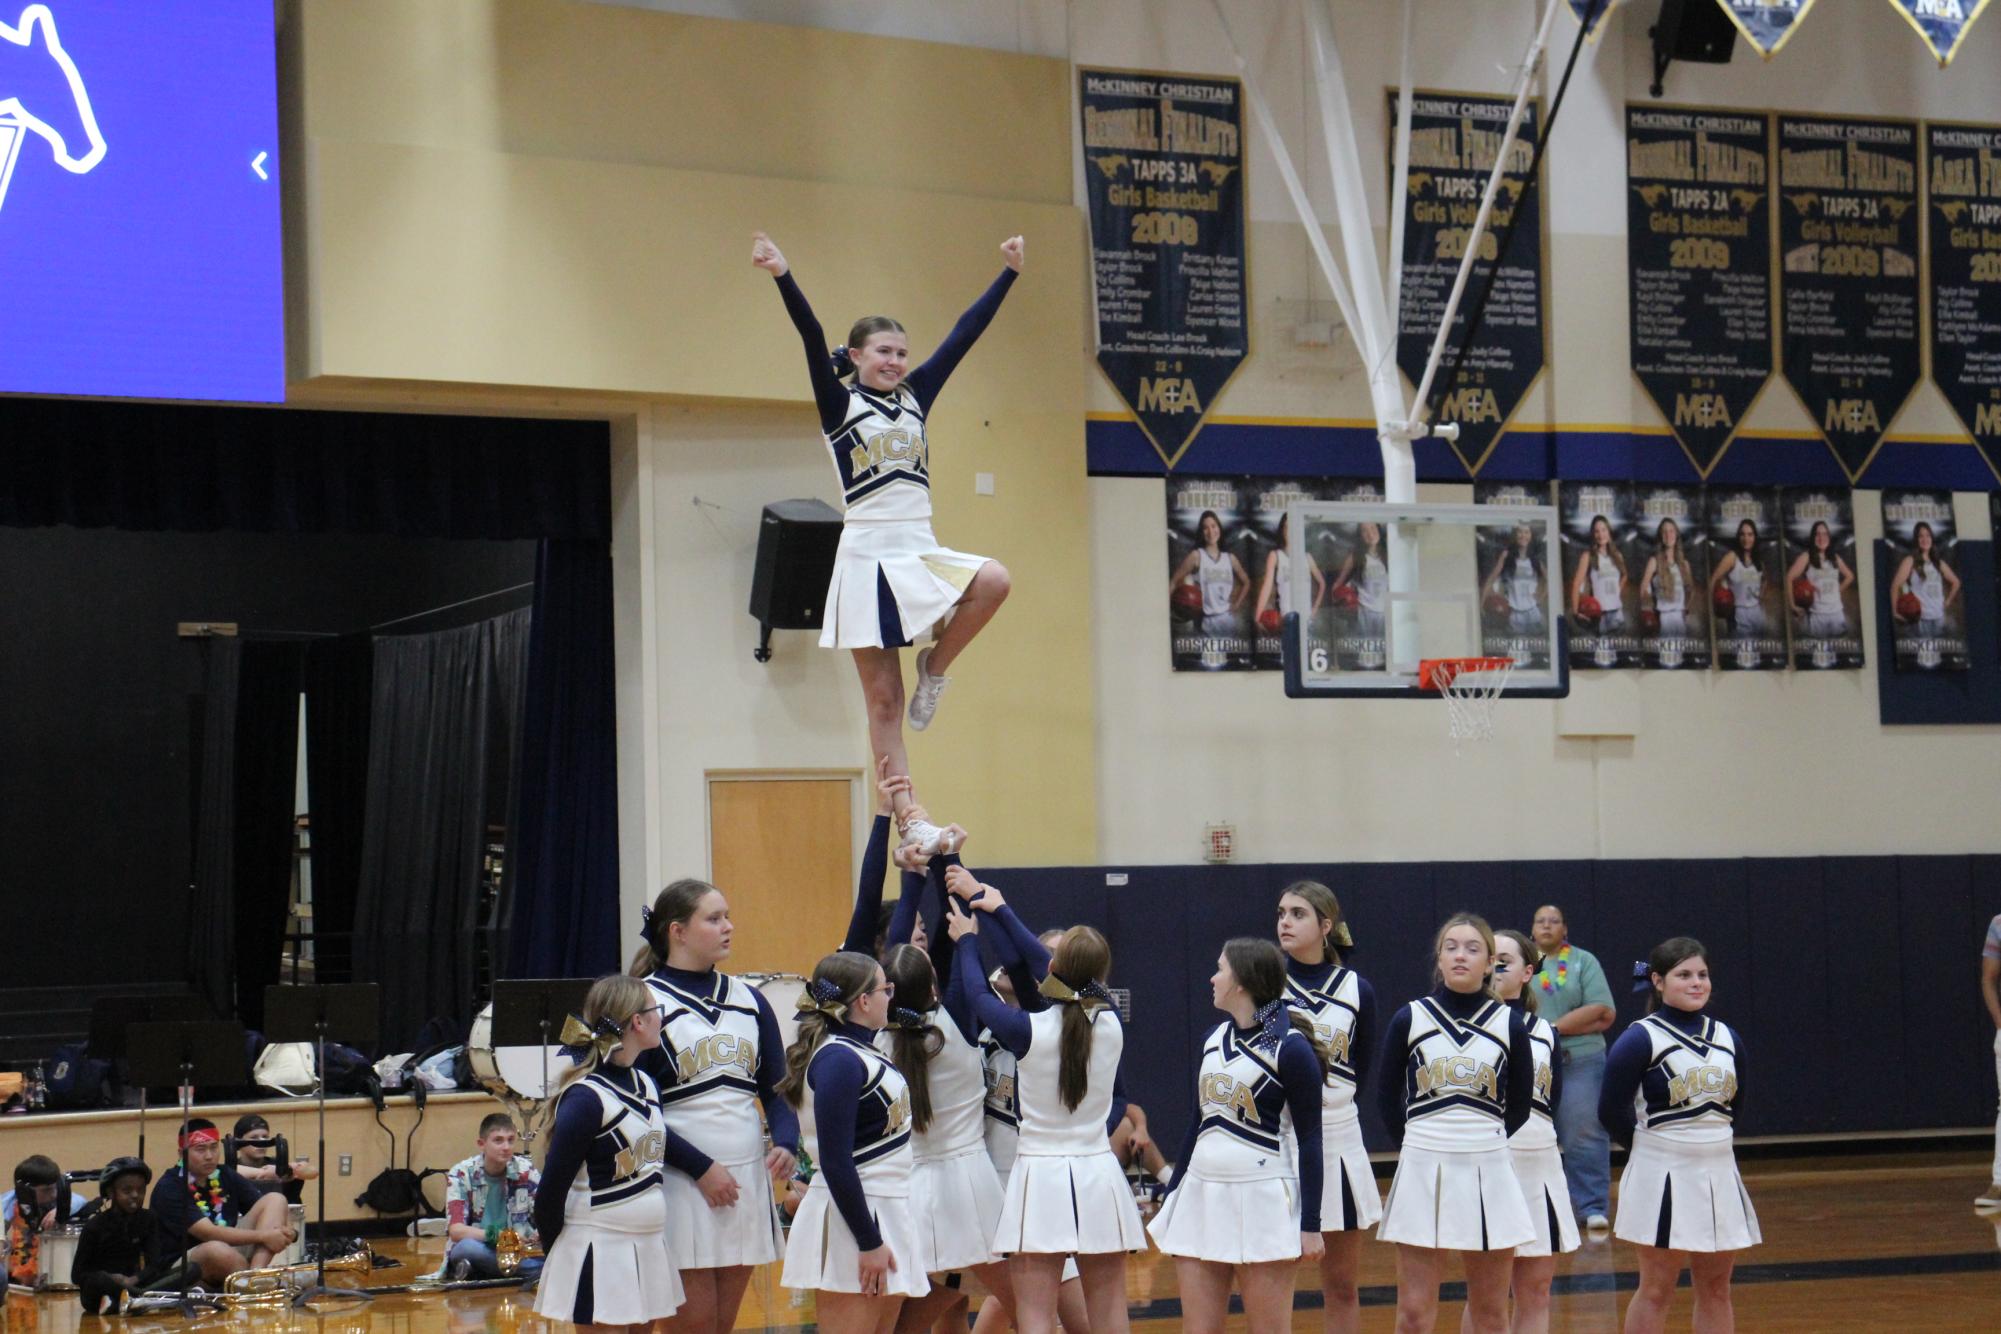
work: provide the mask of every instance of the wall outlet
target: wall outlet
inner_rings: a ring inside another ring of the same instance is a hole
[[[338,1175],[344,1177],[351,1176],[353,1167],[353,1156],[349,1154],[339,1154],[338,1159]]]
[[[975,490],[977,495],[991,496],[995,494],[995,479],[993,473],[985,472],[977,472],[975,478]]]

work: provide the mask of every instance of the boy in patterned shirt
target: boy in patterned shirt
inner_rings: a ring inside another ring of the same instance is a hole
[[[503,1277],[498,1255],[500,1232],[512,1228],[525,1248],[537,1243],[533,1213],[539,1178],[529,1159],[516,1153],[517,1127],[505,1113],[493,1113],[481,1122],[478,1141],[480,1152],[450,1168],[447,1179],[446,1209],[449,1244],[444,1272],[453,1279],[490,1279]],[[544,1261],[525,1257],[516,1272],[531,1281],[539,1272]]]

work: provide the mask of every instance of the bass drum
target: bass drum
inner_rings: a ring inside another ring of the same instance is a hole
[[[472,1024],[466,1044],[469,1065],[478,1083],[497,1096],[539,1101],[547,1097],[549,1088],[559,1084],[571,1061],[559,1044],[549,1045],[545,1064],[543,1048],[535,1045],[495,1047],[492,1041],[492,1006],[490,1002],[479,1011]]]
[[[788,1046],[797,1039],[799,1029],[797,1003],[804,993],[808,979],[800,975],[787,973],[746,973],[738,975],[740,979],[758,990],[772,1007],[784,1044]]]
[[[47,1228],[40,1233],[37,1254],[38,1290],[74,1290],[73,1265],[82,1230],[81,1225],[71,1224]]]

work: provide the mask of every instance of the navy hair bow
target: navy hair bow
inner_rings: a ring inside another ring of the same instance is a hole
[[[912,1008],[899,1006],[891,1009],[889,1016],[891,1024],[899,1028],[915,1031],[929,1026],[927,1016]]]
[[[655,911],[651,905],[642,906],[642,939],[648,948],[658,952],[654,936]]]
[[[1252,1046],[1275,1052],[1291,1027],[1289,1005],[1285,997],[1281,996],[1256,1010],[1253,1016],[1253,1024],[1261,1030],[1251,1041]]]
[[[831,350],[830,362],[837,377],[843,379],[856,372],[850,349],[844,345]]]
[[[1651,971],[1647,962],[1643,960],[1636,960],[1633,964],[1633,977],[1632,990],[1634,994],[1645,994],[1654,988],[1651,979]]]

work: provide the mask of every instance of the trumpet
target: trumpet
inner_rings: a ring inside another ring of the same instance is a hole
[[[319,1273],[319,1264],[315,1262],[239,1270],[225,1277],[221,1297],[225,1305],[231,1307],[288,1305]],[[365,1246],[349,1254],[328,1260],[325,1266],[326,1273],[368,1274],[372,1267],[372,1256]]]
[[[498,1266],[502,1275],[512,1275],[517,1273],[525,1250],[518,1232],[512,1228],[506,1228],[499,1232],[495,1249]]]

